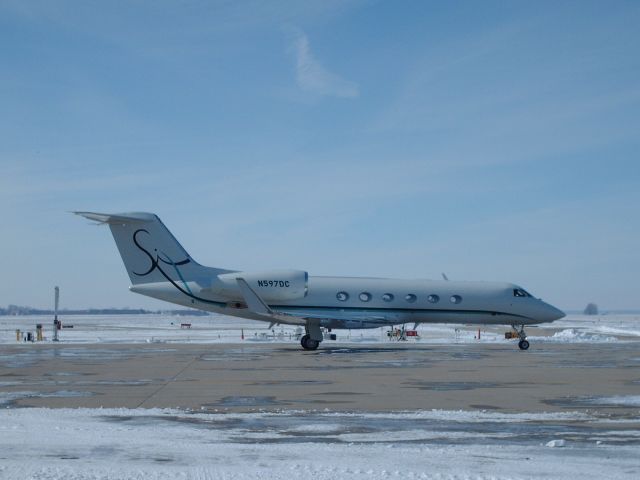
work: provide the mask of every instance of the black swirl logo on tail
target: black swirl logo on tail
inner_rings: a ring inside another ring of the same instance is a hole
[[[187,258],[178,262],[173,261],[165,252],[159,252],[157,248],[154,248],[155,256],[139,243],[138,235],[142,232],[150,236],[149,232],[145,229],[137,229],[133,235],[133,241],[137,248],[147,256],[150,262],[149,268],[145,271],[141,273],[132,271],[135,275],[143,277],[152,273],[153,271],[158,270],[164,278],[174,286],[178,290],[192,299],[192,304],[196,300],[205,303],[212,304],[218,306],[225,306],[225,303],[206,299],[194,295],[184,278],[178,267],[191,263],[191,258]],[[173,268],[182,285],[176,282],[163,268],[165,265]]]
[[[142,276],[148,275],[157,269],[167,279],[171,280],[165,271],[161,267],[160,263],[175,267],[190,263],[190,259],[188,258],[179,262],[175,262],[170,259],[169,256],[155,249],[154,248],[155,257],[144,247],[139,242],[137,237],[142,231],[148,235],[150,233],[145,229],[137,229],[133,235],[133,241],[140,251],[141,251],[150,259],[150,266],[148,270],[142,273],[133,272],[135,275]],[[167,258],[162,258],[161,254]],[[178,272],[180,277],[179,270]]]

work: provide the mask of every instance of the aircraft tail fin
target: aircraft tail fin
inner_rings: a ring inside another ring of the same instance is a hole
[[[208,277],[217,270],[202,266],[195,262],[166,227],[157,215],[151,213],[141,212],[114,214],[105,214],[90,212],[72,212],[101,224],[108,224],[131,281],[133,285],[167,281],[184,283]]]

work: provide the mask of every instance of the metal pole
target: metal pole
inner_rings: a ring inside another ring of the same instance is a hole
[[[59,341],[58,334],[58,317],[59,295],[59,287],[55,286],[54,290],[55,294],[55,298],[54,319],[54,336],[53,341]]]

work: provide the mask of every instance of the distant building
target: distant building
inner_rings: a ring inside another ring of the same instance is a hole
[[[585,307],[584,311],[584,315],[598,315],[599,311],[598,310],[598,306],[594,303],[590,303]]]

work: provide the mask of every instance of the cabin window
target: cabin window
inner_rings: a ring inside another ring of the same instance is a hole
[[[458,295],[452,295],[450,298],[450,302],[454,304],[458,304],[462,302],[462,297]]]
[[[386,293],[382,295],[382,299],[386,302],[390,302],[393,301],[394,297],[394,295],[390,293]]]
[[[440,299],[438,295],[434,294],[432,294],[428,296],[427,299],[430,303],[438,303]]]
[[[363,302],[367,302],[371,300],[372,297],[370,293],[366,292],[361,292],[359,295],[359,299]]]
[[[336,298],[340,301],[344,301],[348,300],[349,296],[349,294],[348,293],[344,291],[341,291],[337,293]]]
[[[405,296],[405,300],[409,303],[413,303],[417,300],[417,296],[414,294],[408,294]]]

